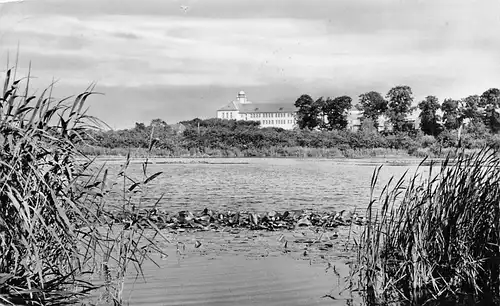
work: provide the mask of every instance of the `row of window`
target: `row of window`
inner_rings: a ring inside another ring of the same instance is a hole
[[[271,125],[275,124],[276,121],[276,124],[293,124],[293,120],[262,120],[262,124],[271,124]]]
[[[278,118],[293,117],[293,114],[291,113],[251,113],[250,116],[250,118]]]
[[[222,118],[227,119],[231,119],[233,118],[232,113],[233,112],[223,112],[222,114]]]

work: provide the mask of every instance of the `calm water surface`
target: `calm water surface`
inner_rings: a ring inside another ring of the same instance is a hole
[[[359,208],[364,209],[369,202],[371,177],[375,168],[380,165],[384,165],[380,173],[379,188],[393,176],[399,178],[406,170],[413,174],[417,168],[418,161],[398,162],[383,160],[324,160],[302,159],[167,159],[152,161],[156,164],[148,165],[148,170],[151,175],[162,170],[163,174],[150,183],[146,195],[151,203],[163,194],[159,204],[162,208],[173,211],[184,210],[199,210],[206,207],[211,209],[260,211],[300,209],[337,210]],[[142,178],[140,160],[130,165],[129,174],[138,179]]]
[[[146,282],[139,281],[134,285],[128,280],[125,291],[131,305],[361,305],[339,294],[338,277],[325,267],[329,261],[344,278],[347,274],[346,257],[353,256],[345,253],[343,245],[348,239],[339,238],[332,240],[335,246],[327,252],[316,252],[303,244],[294,242],[297,237],[319,234],[306,230],[288,232],[288,248],[293,251],[283,255],[283,241],[279,240],[280,232],[252,232],[237,234],[204,232],[178,234],[177,241],[182,240],[187,247],[181,257],[176,253],[177,245],[173,243],[165,247],[170,255],[157,267],[149,263],[144,267]],[[378,191],[394,175],[397,179],[407,170],[412,174],[416,171],[418,161],[363,160],[264,159],[158,159],[148,166],[149,175],[160,171],[164,173],[148,184],[146,203],[150,205],[164,195],[159,202],[160,207],[169,211],[211,209],[257,211],[307,209],[323,210],[365,209],[369,201],[371,176],[378,165],[384,165],[380,173]],[[137,180],[142,178],[140,161],[133,161],[127,174]],[[112,175],[118,172],[120,161],[108,163]],[[121,196],[119,183],[110,196],[116,198]],[[197,239],[203,244],[199,249],[193,246]],[[333,294],[335,300],[322,297],[326,294]],[[306,246],[309,254],[303,255]],[[321,260],[313,264],[309,260]]]

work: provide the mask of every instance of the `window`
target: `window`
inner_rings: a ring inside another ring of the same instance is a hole
[[[232,115],[232,111],[230,114],[230,115],[231,120],[233,116]]]

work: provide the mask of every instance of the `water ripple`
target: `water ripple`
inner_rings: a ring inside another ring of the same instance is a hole
[[[213,209],[242,209],[256,211],[302,209],[325,209],[334,207],[339,210],[366,207],[369,200],[370,182],[373,171],[379,163],[370,163],[359,164],[349,161],[274,159],[241,159],[242,164],[234,163],[228,164],[220,163],[166,163],[149,165],[150,174],[160,171],[166,173],[153,181],[148,187],[149,202],[153,203],[163,194],[160,204],[163,208],[171,210],[200,209],[207,207]],[[389,165],[384,166],[380,174],[380,187],[392,176],[400,177],[408,168],[411,172],[417,167],[413,164],[409,164],[405,167]],[[140,178],[141,164],[130,164],[131,175]]]

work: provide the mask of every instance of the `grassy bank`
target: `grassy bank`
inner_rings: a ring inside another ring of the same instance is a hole
[[[197,150],[174,150],[155,148],[150,150],[142,148],[109,148],[86,145],[82,145],[78,147],[81,152],[89,156],[109,156],[124,157],[129,154],[134,158],[143,158],[147,156],[156,157],[195,158],[244,158],[255,157],[278,158],[350,158],[354,159],[385,158],[445,158],[449,156],[456,156],[458,150],[455,148],[444,148],[436,152],[428,148],[421,148],[414,151],[410,154],[407,150],[400,149],[380,148],[361,148],[357,149],[319,148],[295,147],[287,148],[273,148],[257,150],[240,150],[236,149],[216,150],[204,150],[204,153]],[[469,155],[479,151],[479,149],[466,149],[462,151]]]
[[[214,119],[195,119],[171,126],[159,119],[154,119],[149,126],[139,123],[133,129],[94,132],[87,142],[90,147],[83,149],[91,155],[125,155],[129,148],[138,156],[142,154],[140,150],[147,150],[150,134],[154,137],[156,144],[155,156],[184,157],[202,156],[207,157],[304,157],[337,158],[341,157],[358,158],[381,157],[386,156],[443,157],[455,150],[458,144],[466,150],[478,150],[486,145],[499,148],[500,142],[497,134],[479,133],[471,127],[464,128],[459,142],[457,130],[442,132],[438,137],[424,135],[421,131],[413,130],[402,132],[384,132],[380,133],[375,130],[361,130],[357,131],[341,130],[286,130],[278,128],[261,128],[258,122]]]
[[[271,148],[263,150],[239,150],[235,149],[221,150],[206,150],[203,152],[196,150],[178,150],[174,151],[165,149],[153,148],[150,153],[153,157],[169,157],[192,158],[229,158],[236,157],[240,158],[251,157],[291,158],[360,158],[383,157],[411,157],[405,150],[380,148],[366,149],[352,149],[340,150],[336,148],[317,148],[293,147],[291,148]],[[90,156],[114,156],[125,157],[129,152],[131,157],[140,158],[147,156],[148,150],[143,148],[109,148],[90,146],[81,146],[79,150]]]
[[[456,157],[447,159],[437,166],[430,165],[430,173],[427,178],[416,175],[391,181],[379,196],[373,195],[367,212],[368,222],[362,235],[353,272],[354,278],[365,295],[368,304],[396,304],[402,302],[417,305],[428,303],[436,305],[449,304],[477,304],[492,305],[498,302],[500,290],[500,267],[498,261],[500,257],[500,161],[497,152],[486,149],[471,155],[460,154]],[[378,169],[373,175],[372,188],[377,184]]]

